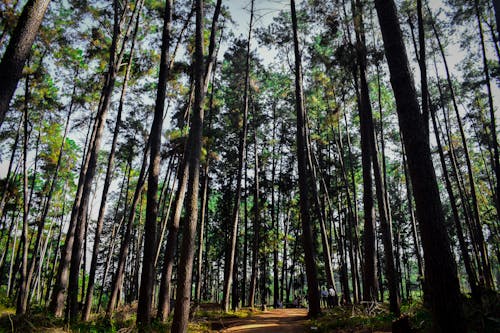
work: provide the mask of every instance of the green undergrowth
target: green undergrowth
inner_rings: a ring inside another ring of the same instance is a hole
[[[63,319],[54,317],[42,308],[33,307],[28,315],[21,318],[15,317],[15,309],[5,303],[0,303],[0,333],[14,332],[18,333],[39,332],[57,333],[62,332],[78,333],[82,332],[97,333],[134,333],[139,331],[135,324],[136,318],[136,305],[121,307],[115,314],[112,319],[105,318],[104,313],[92,315],[88,322],[81,322],[71,325],[65,323]],[[209,332],[218,324],[233,319],[249,318],[259,310],[241,309],[237,311],[224,312],[220,310],[220,306],[213,304],[202,304],[198,310],[193,314],[189,324],[189,331],[194,333]],[[152,333],[169,332],[171,325],[172,315],[165,323],[153,321],[150,331]]]
[[[376,303],[376,304],[339,306],[332,309],[325,310],[322,316],[316,319],[311,320],[311,326],[315,326],[319,332],[362,332],[369,331],[392,332],[392,324],[397,318],[389,312],[387,304]],[[401,308],[402,316],[407,317],[414,332],[425,332],[430,328],[431,320],[430,313],[419,303],[413,303],[411,304],[403,304]]]
[[[370,331],[391,332],[393,322],[402,318],[409,321],[411,332],[419,332],[423,333],[432,331],[432,317],[429,309],[423,306],[421,300],[417,300],[412,302],[404,302],[401,306],[401,318],[396,318],[390,314],[387,304],[382,304],[360,305],[337,307],[333,309],[325,310],[322,316],[311,321],[311,326],[316,326],[319,332],[361,332]],[[500,295],[493,291],[485,291],[481,297],[481,302],[475,302],[468,296],[463,295],[463,309],[468,333],[493,333],[500,332]]]
[[[464,314],[469,326],[469,331],[472,333],[493,333],[500,332],[500,294],[494,291],[484,291],[481,297],[481,301],[480,303],[472,301],[469,297],[464,301]]]

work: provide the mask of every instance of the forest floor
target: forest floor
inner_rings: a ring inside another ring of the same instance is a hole
[[[258,308],[243,308],[236,311],[222,312],[218,303],[204,303],[194,312],[187,332],[194,333],[229,333],[233,332],[240,333],[299,333],[383,333],[391,331],[409,333],[425,333],[430,331],[432,320],[429,311],[418,301],[409,303],[403,303],[401,307],[402,317],[396,318],[390,313],[386,303],[374,303],[370,305],[351,305],[337,306],[332,309],[324,309],[321,315],[315,319],[307,318],[307,309],[270,309],[261,312]],[[49,315],[44,307],[33,307],[25,318],[16,318],[12,302],[0,297],[0,333],[7,332],[23,333],[34,332],[67,333],[72,332],[134,333],[138,331],[135,325],[135,316],[137,309],[137,303],[119,307],[111,321],[105,318],[103,313],[92,315],[90,322],[79,322],[73,325],[64,324],[64,319],[55,318]],[[493,294],[483,296],[482,305],[475,304],[469,299],[465,299],[464,310],[470,331],[487,333],[500,332],[500,296]],[[152,333],[170,332],[171,316],[167,323],[153,322]],[[409,326],[404,330],[401,325],[393,326],[395,322],[403,323],[405,320]]]
[[[277,309],[260,312],[250,317],[226,320],[221,320],[221,328],[218,332],[263,333],[282,333],[299,333],[311,331],[307,326],[307,309]]]
[[[389,320],[389,327],[384,329],[383,327],[378,329],[357,326],[346,328],[323,327],[325,322],[331,322],[330,316],[338,314],[329,310],[324,309],[324,318],[314,321],[308,319],[307,314],[307,309],[302,308],[300,309],[276,309],[259,312],[249,317],[232,319],[220,319],[220,326],[216,325],[212,324],[212,328],[217,326],[218,330],[212,330],[212,332],[216,332],[228,333],[232,332],[245,333],[296,333],[311,332],[354,333],[378,333],[391,332]]]

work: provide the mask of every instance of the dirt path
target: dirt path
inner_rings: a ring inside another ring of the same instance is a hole
[[[248,318],[233,321],[225,323],[228,328],[218,332],[261,333],[301,333],[306,332],[306,327],[305,325],[307,313],[307,309],[277,309],[260,313]]]

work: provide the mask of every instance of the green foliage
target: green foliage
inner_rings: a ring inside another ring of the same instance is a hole
[[[312,320],[312,326],[317,326],[320,332],[330,332],[339,329],[368,329],[376,331],[384,330],[383,331],[391,330],[392,322],[394,318],[387,310],[386,308],[379,305],[377,311],[371,314],[367,313],[365,307],[357,304],[356,306],[346,306],[340,307],[338,306],[333,309],[326,311],[323,316],[315,320]]]

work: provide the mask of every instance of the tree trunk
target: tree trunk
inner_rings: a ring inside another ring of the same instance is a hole
[[[413,239],[414,247],[414,252],[417,259],[418,275],[419,280],[424,278],[423,263],[420,251],[420,245],[419,236],[417,232],[417,228],[413,206],[412,195],[410,186],[410,182],[406,158],[406,154],[404,150],[404,145],[402,144],[402,151],[403,165],[405,181],[406,192],[411,225],[411,231]],[[401,143],[403,142],[401,136]]]
[[[273,108],[272,150],[271,156],[272,160],[271,173],[271,219],[272,229],[275,234],[274,236],[273,253],[273,307],[277,308],[278,301],[279,297],[279,283],[278,256],[279,223],[279,192],[278,195],[278,218],[276,217],[275,202],[275,187],[276,161],[275,151],[276,129],[276,106],[274,103]]]
[[[136,214],[136,208],[142,195],[144,189],[147,172],[148,163],[147,163],[151,147],[151,140],[148,138],[146,145],[142,163],[137,183],[132,201],[130,205],[125,232],[121,244],[118,259],[118,264],[112,281],[111,294],[110,294],[106,312],[106,317],[111,317],[118,301],[119,291],[122,287],[126,261],[128,254],[131,237]],[[156,244],[156,237],[154,241],[146,244]],[[132,166],[129,166],[129,173]],[[154,252],[154,246],[150,246],[152,247]]]
[[[439,195],[439,191],[429,147],[428,136],[421,136],[425,128],[418,103],[412,76],[409,67],[408,61],[394,1],[389,0],[375,0],[375,4],[383,37],[385,50],[391,76],[391,82],[395,96],[400,129],[401,129],[408,159],[408,163],[416,205],[424,252],[426,275],[432,298],[432,309],[436,331],[444,331],[465,332],[466,327],[464,323],[456,265],[451,252],[450,242],[445,227],[445,219]]]
[[[198,215],[199,170],[202,141],[203,124],[204,112],[203,108],[204,100],[203,32],[203,0],[196,0],[196,19],[195,42],[194,72],[195,78],[195,101],[193,107],[193,112],[192,121],[189,133],[188,144],[189,145],[187,162],[189,166],[189,180],[187,192],[186,219],[186,224],[183,235],[178,272],[178,281],[175,310],[172,325],[172,333],[183,333],[187,332],[192,285],[192,273],[194,253],[194,246]]]
[[[241,291],[242,307],[246,304],[248,305],[247,300],[246,290],[247,280],[247,274],[248,252],[248,199],[249,193],[247,183],[248,178],[247,171],[247,167],[245,162],[244,171],[245,173],[244,177],[244,181],[245,185],[244,186],[245,190],[244,201],[244,230],[243,259],[243,263],[242,272],[243,272],[241,288],[242,292]],[[245,161],[249,160],[248,159],[248,150],[245,151]]]
[[[493,167],[497,183],[496,184],[496,192],[494,197],[497,210],[497,217],[500,218],[500,161],[496,127],[495,110],[493,103],[493,95],[490,80],[490,76],[483,30],[480,16],[478,0],[475,0],[474,4],[478,24],[481,46],[483,64],[483,68],[488,95],[488,103],[490,114],[490,122],[491,144],[493,148]],[[479,244],[482,262],[484,269],[485,288],[494,289],[494,284],[487,251],[487,247],[484,241],[481,222],[479,218],[478,206],[475,191],[474,181],[472,177],[472,172],[469,159],[467,159],[469,170],[469,178],[470,178],[474,212],[476,216],[477,228],[477,234],[481,243]]]
[[[247,43],[247,49],[245,67],[245,79],[243,103],[243,122],[239,137],[238,160],[238,165],[237,184],[235,198],[235,203],[233,207],[232,218],[229,253],[227,254],[224,277],[223,300],[222,304],[223,310],[227,312],[229,309],[229,299],[232,282],[234,259],[238,235],[239,207],[240,206],[242,178],[246,146],[248,107],[249,107],[250,55],[250,46],[254,15],[254,0],[252,0],[251,3],[249,29]]]
[[[21,78],[24,65],[31,51],[32,45],[37,34],[42,21],[49,4],[51,0],[29,0],[25,5],[0,63],[0,127],[2,125],[9,107],[10,102],[13,96],[20,78]]]
[[[254,202],[253,206],[254,212],[254,218],[252,227],[254,232],[252,252],[252,261],[251,276],[249,294],[249,301],[248,303],[250,308],[254,308],[255,302],[255,295],[257,287],[258,263],[259,251],[261,239],[260,238],[260,194],[259,171],[259,162],[257,149],[257,145],[258,144],[254,143],[255,150],[254,151],[255,158],[254,165],[254,191],[253,196]]]
[[[0,198],[0,217],[3,217],[4,209],[5,205],[8,200],[10,189],[15,178],[15,170],[18,168],[14,169],[14,174],[12,174],[12,168],[14,164],[14,159],[16,155],[17,148],[20,136],[21,131],[23,126],[22,117],[21,118],[19,124],[17,128],[16,135],[13,143],[11,147],[11,155],[9,160],[9,164],[6,175],[5,180],[5,184],[2,189],[2,193]]]
[[[171,279],[174,261],[174,257],[177,247],[177,236],[180,224],[180,220],[188,183],[189,175],[189,164],[187,161],[188,148],[189,143],[187,141],[184,146],[184,150],[182,159],[177,176],[179,183],[175,196],[174,209],[174,214],[169,224],[169,232],[167,236],[162,274],[160,285],[157,317],[162,321],[166,320],[170,311],[170,299]],[[210,79],[210,74],[215,61],[216,45],[215,39],[216,35],[218,18],[220,13],[221,5],[221,1],[218,0],[216,6],[212,22],[208,58],[205,70],[203,82],[203,93],[206,93]],[[191,101],[194,90],[193,88],[190,94],[188,106],[187,105],[185,119],[187,119],[191,109]]]
[[[454,193],[446,165],[445,159],[437,124],[435,111],[431,105],[431,114],[432,122],[438,148],[442,170],[452,210],[454,222],[461,252],[463,258],[466,271],[470,288],[471,288],[472,295],[476,300],[480,300],[480,293],[478,289],[477,280],[475,273],[472,267],[470,258],[462,227]]]
[[[303,235],[302,233],[306,270],[308,287],[309,313],[310,317],[315,317],[321,313],[320,304],[320,299],[318,287],[317,270],[313,239],[313,234],[311,229],[310,208],[308,193],[309,181],[308,181],[311,170],[307,169],[307,146],[306,114],[303,97],[302,76],[301,55],[299,49],[299,45],[295,0],[291,0],[292,25],[294,46],[295,64],[295,104],[297,116],[297,154],[299,178],[300,202],[300,212]]]
[[[27,168],[28,160],[27,162],[28,148],[28,101],[29,94],[27,89],[24,108],[23,119],[23,176],[23,216],[22,231],[19,245],[23,248],[22,254],[21,273],[19,284],[19,291],[17,297],[16,316],[23,316],[26,314],[28,299],[27,279],[28,269],[28,257],[29,245],[27,241],[28,233],[28,214],[29,210],[28,197],[28,172]],[[26,80],[26,87],[28,87],[28,77]]]
[[[390,311],[399,317],[399,300],[396,271],[394,264],[394,260],[392,236],[392,228],[390,218],[388,211],[388,205],[385,187],[386,185],[383,180],[378,159],[378,152],[374,129],[372,111],[368,85],[366,78],[366,56],[362,8],[360,1],[356,0],[354,8],[355,12],[354,27],[355,25],[357,47],[356,47],[359,72],[361,97],[360,102],[360,125],[364,130],[369,147],[369,151],[373,168],[378,206],[382,237],[384,248],[386,276],[388,282],[390,305]]]
[[[108,162],[102,193],[95,233],[89,277],[86,296],[82,316],[82,321],[88,321],[91,311],[97,265],[98,254],[102,229],[104,221],[104,217],[106,210],[108,192],[110,187],[113,175],[115,154],[118,137],[120,131],[122,120],[122,115],[128,82],[133,61],[133,55],[140,17],[138,13],[136,20],[130,48],[130,53],[122,88],[119,105],[112,140],[110,152],[108,158]],[[141,0],[139,6],[142,6],[143,2]],[[139,8],[139,13],[141,12],[141,8]]]
[[[51,311],[58,317],[62,315],[66,290],[70,293],[67,315],[67,319],[76,320],[78,309],[77,299],[78,279],[84,230],[84,220],[86,216],[87,209],[91,187],[97,164],[97,156],[100,149],[100,145],[108,111],[111,101],[111,97],[117,72],[123,53],[116,59],[118,39],[120,31],[118,15],[118,1],[114,0],[114,21],[113,36],[110,51],[108,70],[102,92],[97,114],[83,167],[81,169],[77,191],[72,209],[70,223],[62,255],[62,259],[59,265],[55,288],[50,307]],[[68,288],[69,284],[73,284]]]
[[[77,210],[75,225],[74,243],[71,249],[71,258],[68,288],[68,302],[66,314],[66,320],[72,322],[76,322],[79,310],[78,307],[78,279],[82,254],[82,247],[84,239],[84,233],[90,194],[92,185],[97,168],[98,156],[105,125],[115,81],[119,67],[116,63],[117,42],[120,31],[118,23],[118,1],[114,0],[114,9],[115,23],[113,33],[113,40],[110,53],[108,72],[105,84],[102,91],[102,97],[100,106],[97,115],[94,136],[90,142],[88,167],[83,184],[82,194],[80,202],[76,199],[74,205]]]

